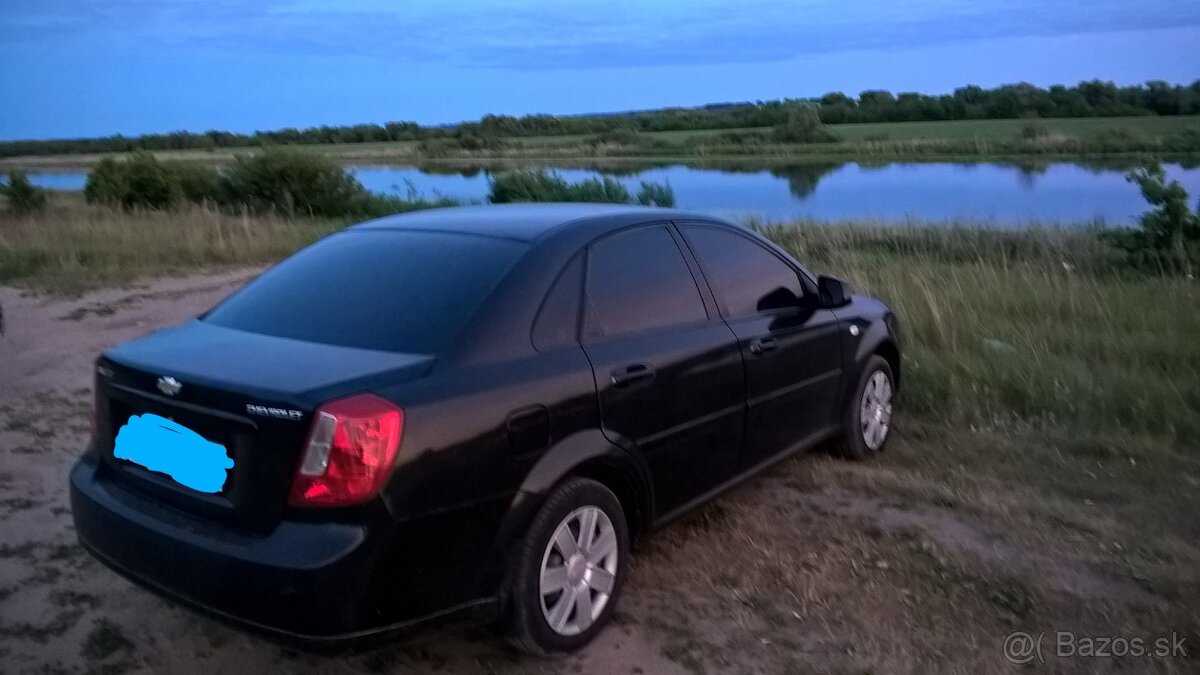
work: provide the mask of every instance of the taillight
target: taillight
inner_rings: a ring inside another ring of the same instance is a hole
[[[394,462],[403,431],[403,409],[377,396],[367,393],[325,403],[317,410],[304,454],[291,488],[289,503],[293,506],[342,506],[364,502],[379,492]]]

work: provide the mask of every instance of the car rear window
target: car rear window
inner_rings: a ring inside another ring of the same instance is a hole
[[[203,318],[214,324],[251,332],[314,342],[376,350],[436,354],[457,337],[493,287],[526,247],[524,243],[496,237],[452,233],[385,230],[339,232],[299,252],[272,268],[221,303]]]

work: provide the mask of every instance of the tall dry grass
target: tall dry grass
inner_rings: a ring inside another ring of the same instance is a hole
[[[1121,442],[1121,434],[1164,437],[1194,448],[1200,428],[1200,284],[1190,279],[1131,271],[1089,231],[1038,228],[1012,232],[949,227],[800,223],[760,228],[816,270],[845,276],[859,289],[887,300],[899,315],[905,340],[905,401],[916,414],[956,423],[990,427],[1024,426],[1110,439],[1109,447]]]
[[[995,231],[983,227],[802,222],[758,227],[816,271],[846,276],[859,290],[882,297],[897,310],[905,340],[905,402],[912,414],[948,423],[983,427],[1041,429],[1061,435],[1108,439],[1097,447],[1110,447],[1126,438],[1158,438],[1194,448],[1200,429],[1200,287],[1190,279],[1133,271],[1091,231],[1035,228],[1018,231]],[[271,263],[345,224],[341,222],[230,214],[200,207],[170,212],[123,212],[88,206],[60,195],[48,212],[33,216],[0,215],[0,282],[71,291],[146,275],[180,273],[198,268]]]
[[[59,197],[45,213],[23,216],[0,214],[0,283],[23,283],[60,291],[75,291],[108,283],[126,281],[134,277],[232,265],[253,265],[273,262],[343,226],[342,222],[287,218],[270,215],[233,214],[198,205],[169,211],[126,211],[85,205],[77,197]]]

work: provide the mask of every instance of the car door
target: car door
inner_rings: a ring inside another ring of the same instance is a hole
[[[718,316],[714,302],[698,278],[699,274],[667,223],[620,231],[590,244],[585,278],[583,343],[593,369],[605,433],[613,442],[638,448],[652,473],[657,515],[670,514],[736,473],[744,420],[744,377],[739,348],[731,330]]]
[[[680,229],[710,285],[723,317],[738,338],[745,365],[747,388],[747,421],[741,468],[749,468],[790,449],[829,429],[834,423],[842,377],[841,341],[838,320],[832,311],[820,308],[815,289],[792,263],[746,233],[740,232],[731,227],[698,223],[682,223]]]

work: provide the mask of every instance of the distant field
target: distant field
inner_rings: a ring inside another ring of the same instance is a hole
[[[884,123],[833,125],[828,127],[832,132],[848,141],[856,141],[883,134],[893,139],[938,138],[996,138],[1009,137],[1019,134],[1024,126],[1032,121],[1046,128],[1049,132],[1072,136],[1093,133],[1103,129],[1121,128],[1156,136],[1177,134],[1189,129],[1200,131],[1200,116],[1180,117],[1160,117],[1142,116],[1117,118],[1073,118],[1034,120],[1010,119]]]
[[[1082,157],[1117,154],[1200,155],[1200,116],[1172,117],[1142,117],[1078,118],[1029,120],[1017,119],[849,124],[826,126],[840,142],[823,144],[768,144],[750,147],[726,146],[698,149],[690,140],[749,132],[770,132],[770,128],[665,131],[640,133],[633,144],[596,144],[594,135],[502,137],[500,149],[431,151],[437,140],[427,145],[416,141],[292,146],[303,151],[320,153],[348,161],[410,162],[520,159],[665,158],[761,157],[765,158],[852,159],[859,157],[877,157],[940,160],[1022,156],[1026,155]],[[4,158],[0,167],[39,169],[91,166],[104,155],[94,154]],[[157,151],[158,158],[224,163],[237,155],[257,151],[255,147],[214,150]],[[1032,123],[1044,131],[1045,139],[1022,139],[1022,132]],[[1110,137],[1099,144],[1095,139],[1107,133]]]
[[[874,123],[827,125],[827,129],[842,139],[852,142],[867,140],[882,135],[892,139],[922,139],[999,138],[1016,136],[1030,120],[1020,119],[991,119],[985,120]],[[1178,134],[1187,129],[1200,130],[1200,116],[1176,117],[1139,116],[1108,118],[1074,118],[1033,120],[1051,133],[1067,135],[1083,135],[1103,129],[1122,128],[1154,136]],[[646,132],[643,136],[677,144],[693,137],[711,136],[734,132],[770,131],[769,127],[750,127],[737,129],[693,130]],[[585,135],[570,136],[539,136],[507,139],[512,142],[530,146],[544,146],[586,141],[589,137]],[[380,143],[363,145],[374,147],[401,146],[405,144]],[[326,146],[332,149],[342,146]]]

